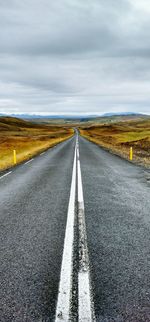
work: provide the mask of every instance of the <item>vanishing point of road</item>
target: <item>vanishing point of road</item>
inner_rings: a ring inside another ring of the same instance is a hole
[[[109,322],[145,322],[150,321],[150,172],[143,167],[137,166],[106,151],[76,134],[74,137],[50,149],[26,163],[17,166],[11,170],[0,174],[0,215],[1,257],[0,268],[1,278],[0,295],[1,301],[0,322],[48,322],[52,321]]]

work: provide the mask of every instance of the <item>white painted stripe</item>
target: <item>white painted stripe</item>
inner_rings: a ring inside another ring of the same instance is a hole
[[[24,163],[25,164],[27,164],[33,161],[34,159],[33,158]]]
[[[94,306],[93,304],[91,291],[90,284],[90,275],[89,264],[88,249],[87,245],[86,226],[85,222],[84,203],[81,172],[80,161],[79,156],[78,159],[77,163],[78,169],[78,211],[79,233],[79,263],[78,284],[78,310],[79,322],[90,322],[95,321]],[[79,145],[77,148],[78,152],[77,154],[79,155]]]
[[[1,179],[8,175],[12,173],[12,171],[8,172],[2,176],[0,178]]]
[[[44,152],[43,152],[39,155],[44,155],[46,153]]]
[[[71,187],[69,203],[68,208],[67,220],[65,238],[64,242],[64,246],[62,262],[60,279],[59,288],[58,298],[57,303],[55,321],[58,322],[63,321],[67,322],[69,321],[70,311],[70,305],[72,286],[73,261],[73,251],[74,233],[75,211],[75,204],[76,182],[76,146],[75,149],[74,158]]]
[[[84,322],[82,321],[89,322],[93,321],[92,312],[90,303],[91,303],[90,287],[89,282],[89,272],[84,272],[80,271],[78,275],[79,291],[78,290],[79,296],[79,322]]]
[[[82,203],[82,206],[84,210],[84,204],[83,191],[82,184],[81,169],[80,164],[80,160],[79,157],[77,162],[78,166],[78,202],[81,203]],[[79,155],[79,149],[77,150],[78,152],[78,157]]]

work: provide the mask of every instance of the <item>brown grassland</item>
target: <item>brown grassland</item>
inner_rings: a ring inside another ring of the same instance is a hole
[[[17,159],[17,163],[21,163],[21,162],[29,159],[35,155],[57,144],[58,143],[63,141],[72,136],[74,133],[73,129],[62,126],[47,125],[39,124],[35,124],[31,122],[24,121],[20,119],[9,117],[0,117],[0,170],[5,170],[13,165],[13,150],[16,149]]]
[[[137,162],[138,164],[142,164],[150,168],[150,118],[146,118],[148,119],[142,120],[144,119],[131,121],[112,123],[114,124],[93,125],[89,127],[80,127],[80,134],[89,140],[107,149],[112,152],[117,154],[129,160],[129,150],[131,146],[133,149],[133,162]]]

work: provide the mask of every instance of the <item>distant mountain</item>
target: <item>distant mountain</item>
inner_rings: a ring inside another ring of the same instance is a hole
[[[128,117],[128,116],[132,118],[133,117],[146,117],[149,115],[145,115],[141,113],[129,112],[108,112],[110,113],[105,113],[101,115],[96,114],[94,115],[71,115],[50,115],[26,114],[8,114],[0,113],[0,116],[6,116],[20,118],[26,120],[44,120],[67,120],[69,121],[74,120],[78,120],[82,122],[97,119],[118,117]]]
[[[32,114],[2,114],[0,112],[0,116],[7,116],[20,118],[25,119],[89,119],[97,117],[99,117],[99,115],[86,115],[88,116],[82,115],[46,115],[42,114],[44,115]]]
[[[32,114],[34,115],[28,114],[4,114],[0,113],[0,116],[7,116],[19,118],[26,119],[31,119],[42,118],[46,118],[44,117],[49,118],[53,118],[49,116],[40,115]]]
[[[129,112],[112,112],[108,113],[105,113],[101,116],[104,117],[119,116],[132,116],[133,115],[134,116],[138,115],[136,116],[141,116],[145,115],[141,113]]]

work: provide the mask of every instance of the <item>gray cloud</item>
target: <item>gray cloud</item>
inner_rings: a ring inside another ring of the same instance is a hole
[[[149,101],[150,97],[149,91],[150,67],[150,42],[149,38],[150,18],[150,8],[148,0],[119,0],[85,0],[57,0],[53,1],[45,0],[27,0],[23,1],[17,0],[0,0],[0,112],[10,113],[14,112],[43,113],[102,113],[106,111],[133,111],[150,113]]]

